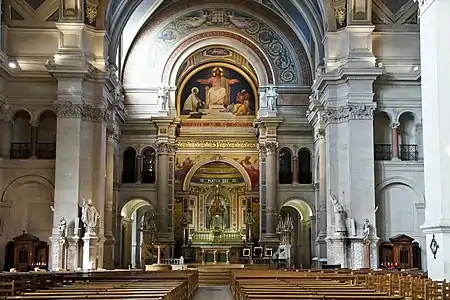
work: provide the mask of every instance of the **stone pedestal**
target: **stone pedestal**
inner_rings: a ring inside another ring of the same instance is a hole
[[[335,235],[331,237],[328,237],[325,239],[327,243],[327,264],[335,265],[339,264],[343,267],[346,267],[348,265],[346,252],[346,239],[344,235]]]
[[[67,250],[66,269],[71,270],[75,270],[79,268],[79,243],[78,245],[79,240],[79,236],[75,235],[73,235],[66,238],[67,248]]]
[[[58,236],[53,236],[50,238],[51,246],[51,251],[50,260],[51,258],[50,266],[50,270],[58,271],[61,270],[66,270],[67,268],[67,260],[68,244],[66,240],[66,238],[62,238]]]
[[[97,269],[98,247],[98,237],[93,233],[87,233],[83,239],[83,260],[82,269],[85,270],[93,270]]]

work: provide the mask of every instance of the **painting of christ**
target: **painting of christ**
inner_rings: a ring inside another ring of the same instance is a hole
[[[177,104],[180,117],[190,119],[227,119],[231,117],[250,117],[255,115],[255,93],[256,87],[247,76],[230,68],[220,65],[214,66],[196,72],[190,75],[189,79],[181,88],[178,92],[178,99]]]

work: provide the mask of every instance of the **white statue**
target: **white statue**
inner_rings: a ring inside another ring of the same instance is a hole
[[[168,87],[164,86],[165,87],[159,87],[158,90],[158,102],[162,111],[167,111],[167,104],[169,96],[169,91]]]
[[[85,200],[83,199],[82,213],[82,217],[81,219],[87,231],[87,233],[95,233],[94,230],[97,224],[97,222],[100,217],[100,215],[97,210],[93,204],[91,199],[89,199],[87,205]]]
[[[278,95],[277,88],[273,86],[268,86],[265,91],[265,94],[267,106],[268,111],[275,111],[276,109],[276,104],[278,99]]]
[[[370,224],[368,219],[366,219],[368,218],[364,219],[363,228],[363,239],[366,240],[369,238],[371,227],[370,229]]]
[[[345,212],[344,208],[339,202],[335,195],[331,194],[331,191],[330,194],[334,208],[335,224],[335,232],[338,233],[346,233],[346,227],[344,221],[344,216]]]
[[[59,233],[61,238],[67,237],[66,236],[66,231],[67,223],[64,217],[62,217],[59,224]]]

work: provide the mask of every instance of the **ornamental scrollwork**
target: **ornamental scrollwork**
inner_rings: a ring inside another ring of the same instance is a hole
[[[9,121],[11,119],[11,115],[10,106],[8,104],[2,103],[0,101],[0,120],[7,121]]]
[[[167,154],[174,154],[177,150],[178,148],[176,144],[168,142],[157,142],[156,145],[157,153],[162,154],[162,153]]]
[[[335,108],[327,108],[324,113],[322,117],[324,122],[329,123],[339,123],[346,122],[350,120],[372,120],[374,115],[374,111],[376,107],[376,103],[365,104],[363,103],[349,103],[349,104]]]
[[[267,151],[266,147],[264,143],[258,143],[257,146],[257,150],[260,156],[261,155],[265,155]]]
[[[57,117],[60,118],[77,118],[81,117],[82,109],[82,105],[77,103],[74,103],[70,101],[66,101],[68,102],[58,102],[54,104],[57,113]]]

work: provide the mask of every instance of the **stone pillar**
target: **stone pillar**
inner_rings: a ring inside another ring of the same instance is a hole
[[[136,175],[135,173],[136,178],[135,182],[137,183],[141,183],[142,181],[142,173],[143,167],[142,169],[143,163],[143,157],[141,155],[137,155],[136,158],[136,171],[135,169]]]
[[[83,248],[83,260],[82,269],[85,270],[93,270],[97,269],[98,257],[98,237],[94,234],[96,233],[86,233],[84,237],[82,238],[84,243]]]
[[[424,158],[423,153],[423,134],[422,123],[418,122],[420,123],[416,123],[415,128],[416,126],[416,142],[418,149],[418,159],[419,161],[423,161]]]
[[[316,241],[318,245],[318,252],[319,258],[326,258],[326,244],[325,239],[327,235],[327,198],[328,190],[327,192],[326,171],[326,149],[325,130],[320,127],[316,129],[316,136],[319,152],[319,193],[317,211],[317,237]]]
[[[170,247],[174,244],[173,223],[172,211],[173,209],[174,187],[174,157],[176,150],[176,146],[174,142],[174,119],[169,117],[161,117],[153,119],[158,129],[157,152],[158,157],[157,162],[157,173],[156,180],[158,200],[158,228],[160,232],[160,241],[165,245]]]
[[[83,22],[84,12],[84,4],[83,6],[84,1],[80,0],[60,0],[60,7],[59,12],[60,14],[59,19],[60,21],[77,22]]]
[[[118,136],[113,127],[109,132],[108,137],[106,159],[107,157],[106,168],[106,190],[104,218],[104,234],[105,238],[104,253],[104,268],[109,269],[114,269],[114,261],[115,257],[114,253],[115,243],[115,237],[113,231],[113,220],[114,198],[114,185],[115,163],[115,156],[114,158],[115,149],[118,138]]]
[[[168,186],[169,172],[168,165],[168,147],[169,147],[167,142],[161,142],[157,144],[158,165],[157,168],[157,190],[159,211],[158,212],[158,228],[161,233],[167,233],[168,231],[167,211],[168,203]]]
[[[448,15],[450,11],[450,1],[442,0],[419,0],[420,20],[422,92],[422,109],[424,161],[425,196],[426,200],[425,222],[421,227],[426,236],[427,258],[428,276],[434,280],[450,280],[450,257],[446,252],[450,247],[450,184],[450,157],[449,153],[450,137],[448,133],[448,112],[450,108],[448,97],[450,90],[450,80],[448,73],[450,46],[450,40],[445,37],[450,26],[450,19]]]
[[[266,204],[267,202],[266,211],[266,239],[277,239],[276,230],[278,216],[277,193],[277,166],[278,142],[269,142],[265,141],[266,153]]]
[[[261,117],[256,122],[259,132],[259,141],[258,146],[260,165],[260,214],[261,224],[260,228],[261,232],[260,237],[260,244],[264,245],[270,248],[277,248],[279,241],[276,231],[276,227],[278,218],[277,187],[277,171],[278,153],[277,128],[282,121],[282,119],[270,117]]]
[[[0,157],[7,158],[11,157],[10,156],[10,152],[12,133],[12,125],[9,107],[9,105],[0,102],[0,132],[2,132],[2,137],[0,141]]]
[[[392,155],[394,160],[398,160],[399,158],[399,145],[398,130],[400,123],[396,122],[395,121],[392,125]]]
[[[295,154],[292,159],[292,163],[293,181],[294,185],[296,183],[298,183],[298,158]]]
[[[30,146],[31,150],[31,154],[30,158],[32,159],[36,159],[37,158],[38,134],[38,127],[39,125],[37,121],[30,121],[31,129],[31,144]]]

